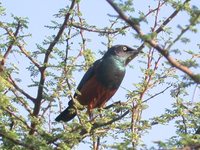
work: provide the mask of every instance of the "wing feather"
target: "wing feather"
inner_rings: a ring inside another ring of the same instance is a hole
[[[102,60],[103,59],[98,59],[100,60],[95,61],[93,64],[87,71],[81,80],[77,88],[78,89],[76,90],[80,92],[84,84],[95,75],[95,71],[98,66]],[[75,92],[74,97],[78,95],[78,93],[79,92]]]

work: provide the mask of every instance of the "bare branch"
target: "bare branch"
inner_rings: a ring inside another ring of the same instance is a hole
[[[86,45],[86,37],[85,39],[83,32],[84,34],[84,30],[80,29],[79,33],[80,31],[80,35],[82,40],[82,44],[80,53],[82,54],[83,52],[86,48],[85,49]],[[79,16],[78,16],[79,20],[81,26],[83,26],[83,21],[81,17]],[[79,15],[80,12],[80,7],[78,3],[77,5],[77,11]]]

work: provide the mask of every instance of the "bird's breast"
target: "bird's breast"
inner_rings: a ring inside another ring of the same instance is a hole
[[[97,80],[103,85],[107,88],[112,89],[118,89],[124,77],[125,73],[125,67],[123,63],[119,61],[112,58],[108,58],[108,59],[103,60],[99,66],[98,67],[96,71]]]
[[[85,84],[80,90],[80,94],[77,95],[77,98],[81,105],[87,105],[89,110],[90,110],[97,107],[103,107],[106,102],[113,96],[117,89],[109,89],[107,88],[98,81],[97,80],[96,76],[94,76],[89,80],[85,83]]]

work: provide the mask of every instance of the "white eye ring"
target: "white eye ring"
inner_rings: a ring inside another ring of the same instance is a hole
[[[126,51],[127,49],[127,47],[123,47],[123,50]]]

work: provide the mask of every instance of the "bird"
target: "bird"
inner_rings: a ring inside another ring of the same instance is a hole
[[[87,106],[88,112],[90,112],[95,108],[102,108],[104,107],[106,102],[114,95],[120,86],[125,75],[126,69],[126,67],[130,61],[138,55],[141,51],[142,50],[134,49],[126,45],[114,45],[106,51],[102,58],[95,61],[92,65],[86,72],[82,79],[81,80],[73,97],[75,99],[83,106]],[[68,122],[69,121],[73,119],[77,114],[75,103],[73,99],[68,102],[68,107],[57,116],[55,120],[59,122],[60,121]]]

